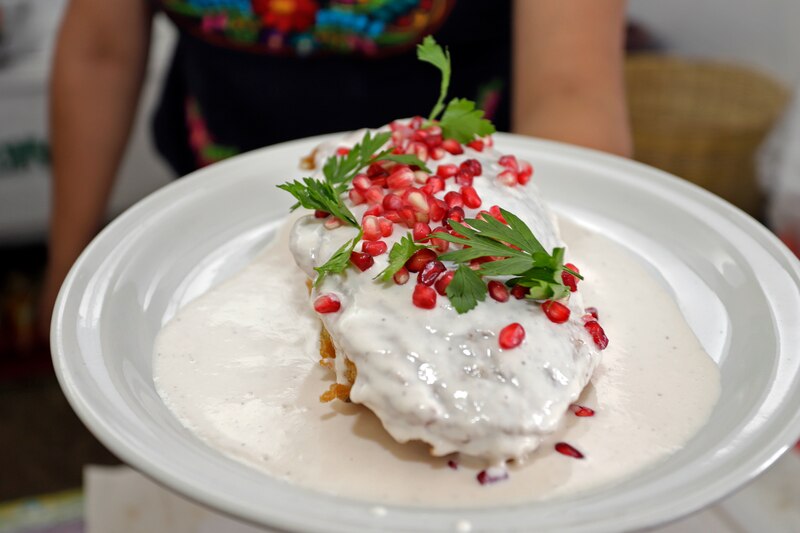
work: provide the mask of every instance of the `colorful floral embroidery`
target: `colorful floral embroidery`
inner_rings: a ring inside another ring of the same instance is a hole
[[[194,154],[196,162],[198,168],[206,166],[238,154],[239,150],[234,147],[222,145],[215,143],[212,136],[207,127],[205,120],[195,99],[191,96],[186,99],[186,120],[189,133],[189,145]]]
[[[162,7],[176,22],[196,35],[213,41],[261,52],[304,55],[316,53],[357,53],[373,56],[404,49],[414,45],[422,35],[433,32],[442,22],[448,13],[454,0],[161,0]]]
[[[484,116],[491,121],[495,118],[502,96],[502,91],[504,87],[504,81],[500,78],[496,78],[482,85],[478,89],[478,94],[476,100],[476,106],[484,111]]]

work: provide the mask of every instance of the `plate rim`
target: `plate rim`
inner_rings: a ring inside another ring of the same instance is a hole
[[[286,518],[278,513],[256,513],[232,501],[220,501],[214,492],[190,485],[171,472],[157,468],[147,457],[147,453],[140,453],[114,435],[90,405],[70,376],[70,362],[62,344],[63,317],[68,295],[75,285],[84,265],[106,239],[155,204],[169,197],[176,191],[196,186],[215,178],[219,174],[267,157],[273,152],[306,144],[311,145],[339,137],[341,132],[290,141],[252,151],[196,171],[159,189],[128,209],[106,226],[82,253],[71,269],[58,295],[51,325],[51,343],[56,374],[72,408],[99,439],[123,460],[151,478],[178,491],[183,495],[237,518],[260,524],[292,529],[310,526],[306,521]],[[497,143],[507,147],[520,146],[537,151],[545,150],[574,159],[582,164],[599,165],[610,169],[620,179],[646,179],[662,189],[667,189],[692,200],[699,206],[712,209],[735,223],[738,228],[765,248],[771,259],[800,279],[800,262],[777,237],[752,217],[718,197],[694,184],[647,165],[598,151],[557,142],[499,133],[494,135]],[[770,439],[770,446],[736,464],[703,491],[683,495],[670,504],[670,508],[680,507],[680,516],[691,513],[724,497],[761,473],[782,455],[800,435],[800,411],[790,420],[784,420],[784,427]],[[639,512],[620,517],[610,524],[592,524],[602,530],[655,526],[675,518],[648,519],[648,514]],[[393,509],[410,511],[419,515],[436,515],[455,510],[394,506],[386,506]],[[375,504],[336,497],[292,486],[314,497],[333,498],[338,502],[344,501],[374,508]],[[458,510],[464,516],[477,512],[489,515],[501,507],[476,511]],[[325,523],[325,529],[330,530],[331,524]],[[701,498],[695,493],[704,492]]]

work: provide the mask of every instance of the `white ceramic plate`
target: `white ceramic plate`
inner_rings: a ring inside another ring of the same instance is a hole
[[[496,135],[497,146],[533,162],[540,188],[555,210],[622,243],[652,269],[672,291],[693,329],[722,370],[722,394],[708,424],[680,451],[663,464],[616,486],[546,503],[474,511],[384,507],[336,497],[288,485],[213,451],[184,429],[162,403],[153,385],[151,352],[157,331],[186,303],[242,268],[272,237],[290,202],[289,195],[275,189],[275,184],[300,175],[296,162],[323,139],[317,138],[288,143],[247,154],[200,171],[153,194],[116,219],[90,245],[72,269],[59,295],[52,330],[52,345],[58,377],[75,411],[103,443],[128,463],[166,485],[202,503],[253,522],[291,530],[327,531],[399,531],[506,530],[616,531],[656,525],[692,512],[726,495],[764,470],[800,436],[800,266],[788,250],[767,230],[731,205],[684,181],[636,163],[584,149],[508,135]]]

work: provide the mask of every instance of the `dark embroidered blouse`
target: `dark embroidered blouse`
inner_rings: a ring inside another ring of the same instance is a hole
[[[246,150],[316,134],[378,126],[398,117],[427,114],[438,96],[438,71],[416,60],[414,47],[425,35],[433,33],[441,44],[451,47],[454,75],[449,94],[475,99],[501,130],[509,128],[510,0],[240,0],[152,0],[179,28],[179,39],[154,121],[155,145],[179,175]]]

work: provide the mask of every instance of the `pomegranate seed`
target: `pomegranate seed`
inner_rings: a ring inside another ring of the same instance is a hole
[[[572,413],[579,417],[589,417],[594,416],[595,413],[593,409],[583,406],[575,404],[571,404],[569,409]]]
[[[518,185],[517,173],[512,170],[506,169],[498,174],[497,179],[501,184],[511,187]]]
[[[524,161],[520,161],[519,163],[518,180],[519,184],[523,185],[527,184],[530,180],[533,174],[533,169],[529,162]]]
[[[488,284],[488,291],[490,296],[495,300],[499,302],[504,302],[508,301],[509,297],[509,292],[507,288],[504,284],[500,282],[495,280],[491,280]]]
[[[433,198],[430,204],[430,209],[429,216],[431,221],[437,222],[443,220],[447,212],[448,207],[446,203],[442,200],[437,199]]]
[[[414,289],[412,300],[415,306],[425,309],[432,309],[435,307],[437,296],[436,291],[432,288],[428,286],[420,284],[417,284]]]
[[[468,169],[460,169],[456,175],[455,179],[458,185],[463,186],[470,186],[473,184],[474,174]]]
[[[455,271],[446,271],[435,283],[435,289],[441,296],[446,296],[446,290],[453,278]]]
[[[386,238],[391,236],[393,232],[393,223],[390,219],[383,217],[379,217],[378,222],[379,230],[382,237]]]
[[[324,227],[329,230],[331,230],[335,229],[339,227],[343,224],[341,220],[335,217],[328,217],[324,222]]]
[[[541,304],[541,307],[550,321],[559,324],[566,322],[569,318],[570,314],[570,309],[566,306],[558,302],[550,300]]]
[[[595,320],[599,320],[598,311],[596,307],[586,307],[585,312],[591,315]]]
[[[484,143],[481,139],[477,139],[468,143],[467,146],[477,151],[482,152],[484,148]]]
[[[433,195],[444,190],[445,186],[445,182],[443,177],[437,176],[433,176],[428,179],[426,184],[430,186],[430,190],[429,194]]]
[[[446,153],[444,149],[437,145],[430,150],[430,158],[437,161],[443,159]]]
[[[415,222],[422,222],[426,223],[430,221],[430,217],[429,217],[428,213],[420,212],[416,212],[415,215]]]
[[[450,469],[457,470],[458,468],[458,464],[456,461],[452,460],[448,460],[447,464]]]
[[[418,184],[425,184],[430,176],[430,175],[423,171],[419,170],[413,172],[414,176],[414,182]]]
[[[326,218],[331,215],[327,212],[319,210],[315,210],[314,215],[314,217],[318,219],[322,219]]]
[[[428,126],[427,131],[431,137],[437,135],[441,136],[442,135],[442,131],[441,127],[435,124]]]
[[[393,276],[393,279],[396,284],[401,285],[405,284],[409,280],[410,276],[409,272],[405,267],[401,267]]]
[[[406,150],[406,153],[413,154],[417,156],[420,160],[425,161],[428,159],[428,148],[426,144],[421,142],[412,142]]]
[[[383,241],[362,241],[362,251],[374,257],[382,254],[386,252],[388,248],[387,244]]]
[[[427,263],[419,273],[417,279],[420,284],[428,286],[432,285],[441,274],[447,270],[445,266],[441,261],[435,260]]]
[[[511,288],[510,293],[517,299],[523,299],[530,293],[530,288],[519,285],[515,285]]]
[[[386,210],[383,215],[386,219],[392,222],[397,224],[402,223],[402,220],[399,214],[396,210]]]
[[[480,162],[476,159],[468,159],[461,163],[459,168],[462,170],[467,169],[471,172],[473,176],[480,176],[482,173],[482,166]]]
[[[413,190],[408,193],[406,197],[406,201],[411,208],[416,212],[424,213],[428,213],[430,209],[428,201],[424,193],[417,190]]]
[[[440,177],[446,179],[455,176],[459,169],[457,165],[453,164],[438,165],[436,174]]]
[[[608,345],[609,341],[603,329],[597,321],[591,321],[584,324],[584,326],[590,334],[592,336],[593,340],[600,350],[605,349]]]
[[[424,141],[430,150],[431,155],[434,149],[439,149],[443,152],[445,151],[441,147],[443,140],[441,133],[431,133],[429,130],[427,138]]]
[[[457,141],[453,139],[445,139],[442,143],[442,148],[449,153],[453,155],[458,155],[463,154],[464,151],[462,145]]]
[[[381,205],[376,204],[367,209],[364,213],[364,216],[378,216],[383,214],[383,209]]]
[[[579,451],[572,446],[568,444],[563,442],[555,443],[555,450],[560,453],[564,455],[578,459],[583,459],[584,455]]]
[[[331,313],[339,311],[341,304],[337,296],[333,294],[323,294],[314,301],[314,308],[316,312],[323,314]]]
[[[405,224],[407,227],[412,228],[414,224],[418,221],[416,216],[414,210],[409,207],[405,207],[398,211],[400,218],[401,223]]]
[[[442,253],[446,252],[449,248],[450,242],[440,238],[435,237],[431,237],[430,244],[435,248],[438,253]],[[433,230],[433,233],[447,233],[447,229],[443,226],[440,226]]]
[[[372,178],[371,182],[373,186],[377,186],[382,188],[386,188],[387,186],[387,178],[385,177],[377,177],[373,179]]]
[[[460,189],[461,195],[465,206],[474,209],[480,207],[482,203],[482,201],[474,187],[469,186],[465,186]]]
[[[463,222],[465,216],[462,207],[456,206],[448,210],[446,217],[447,220],[454,220],[457,222]]]
[[[381,204],[384,197],[383,188],[379,186],[373,185],[363,193],[366,200],[369,204]]]
[[[519,169],[517,160],[514,155],[504,155],[499,158],[498,163],[502,166],[515,172],[516,173]]]
[[[525,329],[518,323],[512,323],[501,330],[498,337],[498,341],[501,348],[506,349],[515,348],[521,344],[525,337]]]
[[[409,122],[409,127],[413,129],[419,129],[422,125],[424,119],[420,116],[414,116]]]
[[[354,188],[364,191],[373,185],[372,180],[365,174],[357,174],[353,179],[352,183]]]
[[[415,273],[421,271],[427,263],[436,260],[437,255],[434,251],[427,248],[416,251],[405,263],[405,267],[411,272]]]
[[[444,200],[448,207],[451,208],[458,206],[459,207],[463,207],[464,203],[463,199],[460,193],[454,191],[450,191],[444,195]]]
[[[369,165],[366,173],[368,177],[372,179],[376,178],[380,176],[385,176],[388,174],[383,167],[378,163],[373,163]]]
[[[387,187],[396,191],[404,190],[411,186],[414,180],[414,173],[407,165],[398,165],[387,178]]]
[[[345,156],[350,153],[350,148],[344,147],[338,147],[336,151],[337,155],[341,156]]]
[[[569,288],[571,292],[576,292],[579,279],[572,274],[566,271],[562,271],[561,276],[563,284]],[[574,264],[568,263],[563,266],[577,273],[579,273],[578,269]]]
[[[363,239],[369,241],[378,241],[382,236],[378,219],[378,217],[369,215],[362,218]]]
[[[493,483],[505,480],[509,477],[507,471],[503,468],[490,468],[479,472],[476,477],[477,481],[482,485]]]
[[[400,209],[404,206],[403,201],[399,195],[393,193],[385,194],[382,204],[385,210],[392,210],[396,211]]]
[[[363,204],[366,200],[363,194],[357,189],[350,189],[348,192],[348,196],[350,200],[353,205],[358,205]]]
[[[367,270],[374,265],[374,260],[372,256],[366,253],[352,251],[350,255],[350,261],[362,272]]]
[[[507,222],[504,217],[503,217],[499,207],[500,206],[494,205],[490,207],[489,211],[492,216],[504,224],[507,224]]]
[[[428,136],[428,132],[424,130],[418,130],[414,132],[412,136],[412,140],[421,142],[425,142]]]
[[[431,232],[431,228],[428,224],[421,222],[416,222],[413,227],[413,237],[414,241],[423,242],[428,242],[428,236]]]

